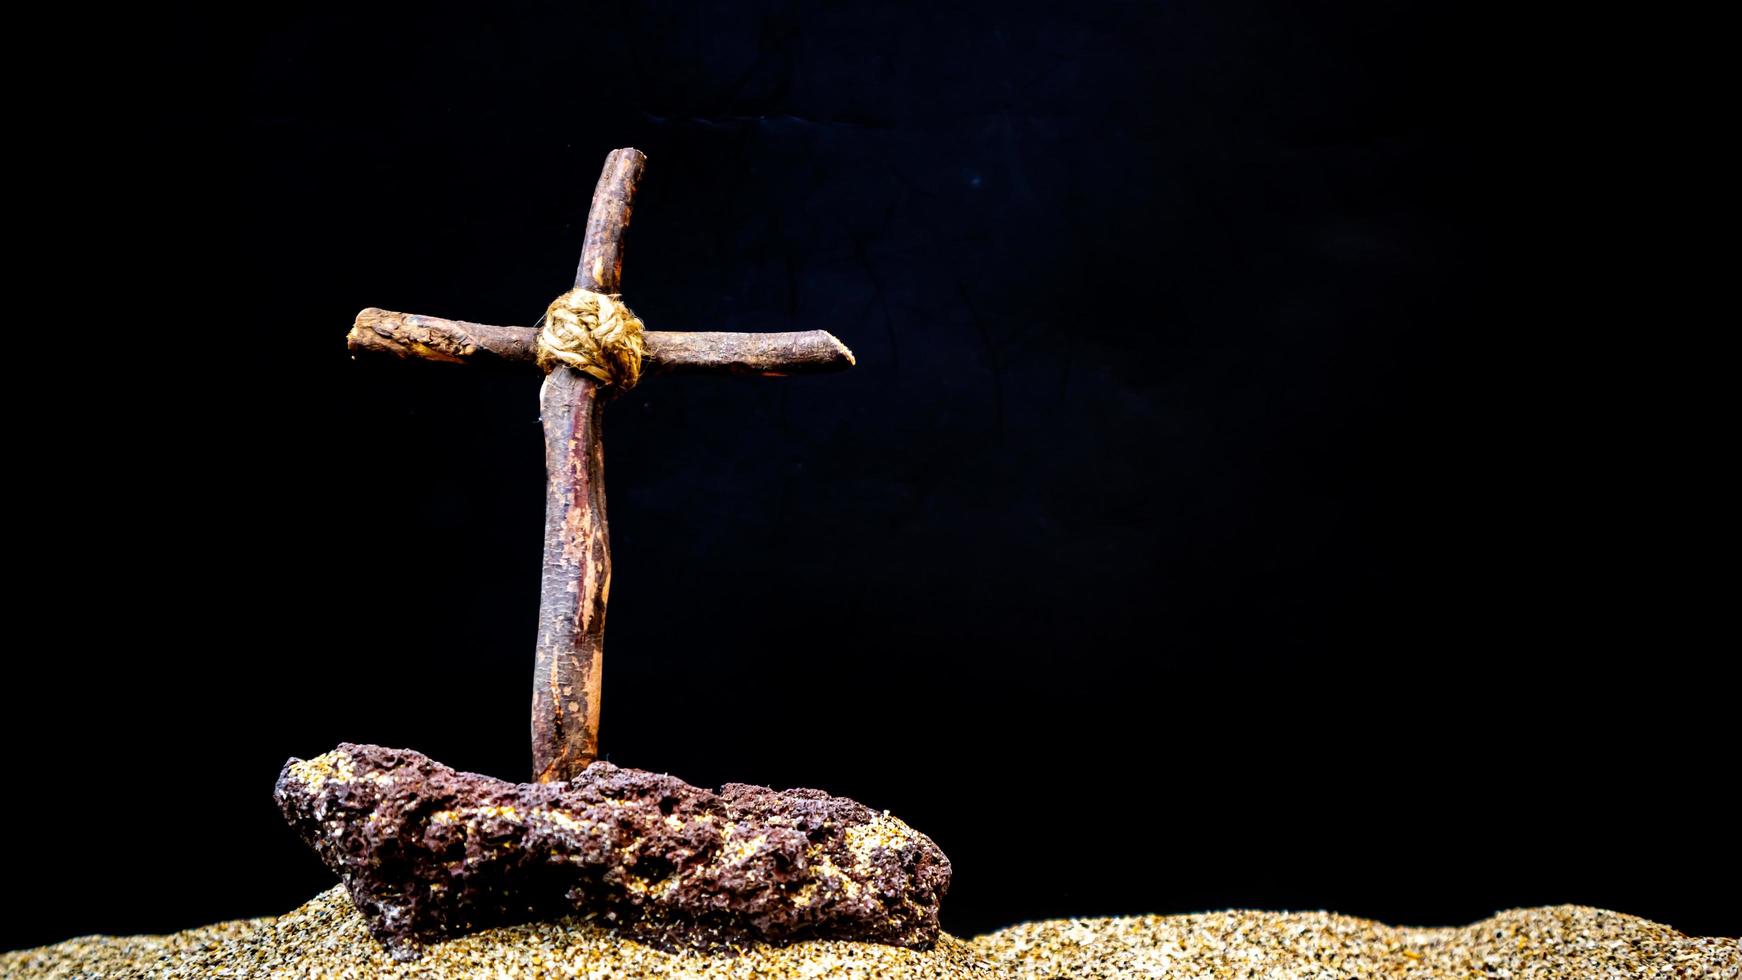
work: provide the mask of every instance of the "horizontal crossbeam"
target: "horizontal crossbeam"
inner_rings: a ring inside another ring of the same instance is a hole
[[[838,338],[823,330],[769,333],[645,331],[645,373],[719,373],[773,376],[841,371],[854,365],[854,355]],[[351,351],[389,354],[402,358],[454,363],[504,363],[534,366],[536,329],[528,327],[496,326],[369,308],[359,313],[347,339]]]

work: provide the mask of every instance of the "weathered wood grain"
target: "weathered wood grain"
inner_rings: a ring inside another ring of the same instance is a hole
[[[559,364],[547,376],[539,396],[546,444],[547,492],[543,567],[531,724],[534,778],[540,782],[568,780],[597,759],[604,630],[611,572],[601,440],[604,393],[594,378]],[[636,149],[618,149],[609,154],[594,194],[574,286],[611,295],[620,292],[625,237],[632,210],[632,199],[647,159]]]

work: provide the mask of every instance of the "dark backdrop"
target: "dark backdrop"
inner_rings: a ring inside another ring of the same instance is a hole
[[[16,602],[4,835],[17,910],[2,920],[7,946],[283,912],[332,882],[274,812],[269,791],[282,761],[350,740],[414,747],[458,767],[523,778],[543,499],[535,378],[348,357],[342,335],[363,306],[524,325],[570,283],[589,194],[608,150],[632,144],[650,155],[626,261],[626,297],[656,328],[833,330],[859,357],[849,374],[788,380],[658,379],[611,407],[606,432],[614,561],[603,736],[610,759],[695,781],[818,786],[892,811],[935,838],[956,865],[944,926],[965,935],[1032,917],[1314,907],[1414,924],[1464,923],[1507,906],[1568,902],[1608,906],[1701,932],[1737,932],[1736,910],[1707,886],[1735,853],[1719,793],[1732,781],[1734,698],[1707,658],[1735,641],[1716,585],[1685,561],[1709,536],[1697,434],[1722,389],[1681,384],[1670,362],[1705,360],[1631,317],[1652,247],[1629,222],[1647,191],[1617,163],[1624,123],[1573,167],[1544,154],[1569,112],[1609,103],[1616,66],[1580,60],[1516,22],[1414,5],[1215,2],[1029,4],[770,3],[312,6],[249,18],[189,11],[60,28],[60,72],[91,71],[101,84],[68,114],[30,108],[61,134],[37,143],[42,176],[14,193],[56,214],[13,289],[35,305],[13,354]]]

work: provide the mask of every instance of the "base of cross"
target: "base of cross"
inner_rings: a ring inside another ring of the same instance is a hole
[[[938,906],[951,881],[951,863],[932,841],[893,816],[820,791],[728,784],[716,793],[664,775],[597,762],[569,782],[514,784],[445,767],[416,752],[348,743],[314,759],[289,759],[279,776],[274,797],[287,821],[342,881],[373,934],[398,959],[418,958],[423,943],[512,922],[580,916],[617,926],[625,935],[658,948],[713,948],[757,942],[783,943],[806,939],[845,939],[929,949],[939,937]]]

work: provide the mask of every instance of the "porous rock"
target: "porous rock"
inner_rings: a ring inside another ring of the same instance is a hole
[[[402,960],[418,956],[419,944],[505,923],[583,915],[659,948],[713,948],[753,942],[782,943],[805,939],[849,939],[928,949],[939,936],[938,905],[950,882],[950,862],[931,840],[886,813],[815,790],[728,784],[716,793],[664,775],[597,762],[568,783],[517,784],[448,768],[414,751],[345,743],[318,758],[287,761],[273,794],[287,821],[341,879],[374,936]]]

